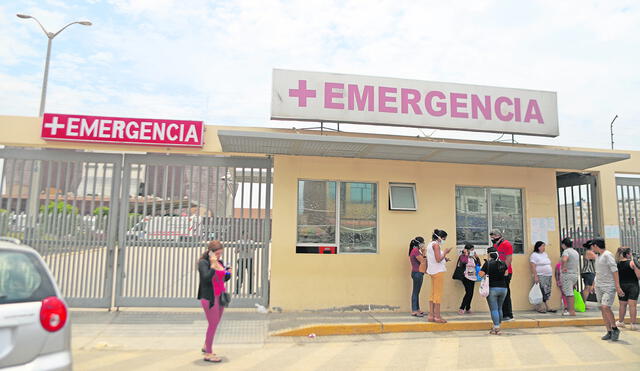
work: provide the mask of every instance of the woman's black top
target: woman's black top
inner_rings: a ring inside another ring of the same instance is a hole
[[[507,286],[505,278],[505,275],[504,275],[508,268],[505,262],[499,260],[491,260],[485,262],[481,269],[485,274],[489,276],[489,287],[501,287],[506,288]]]
[[[205,299],[209,301],[209,307],[211,308],[215,305],[213,285],[212,281],[215,273],[215,269],[211,268],[211,264],[209,260],[204,259],[200,259],[198,263],[198,270],[200,278],[200,281],[198,290],[197,299]],[[225,277],[225,282],[231,278],[231,275],[227,274]],[[224,263],[220,260],[221,265],[224,267]]]
[[[621,261],[617,263],[618,270],[619,274],[619,278],[621,285],[622,283],[629,284],[638,283],[638,279],[633,269],[630,265],[630,259],[625,261]]]

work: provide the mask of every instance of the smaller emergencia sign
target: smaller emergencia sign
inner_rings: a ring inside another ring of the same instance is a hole
[[[147,119],[58,114],[46,113],[43,118],[41,137],[46,140],[71,141],[99,143],[127,144],[165,146],[194,147],[203,147],[203,121],[166,120],[162,119]]]
[[[281,120],[316,121],[431,128],[545,136],[559,136],[556,92],[437,82],[338,74],[274,69],[273,74],[273,84],[271,118]]]

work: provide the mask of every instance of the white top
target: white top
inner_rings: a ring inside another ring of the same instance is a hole
[[[427,247],[427,260],[428,264],[427,269],[427,274],[432,275],[442,272],[446,272],[446,260],[444,259],[439,262],[436,261],[435,254],[433,246],[438,242],[432,240]],[[442,248],[441,253],[442,255]]]
[[[536,268],[536,272],[538,276],[553,276],[552,268],[551,266],[551,262],[546,252],[540,253],[533,252],[530,257],[530,262],[534,264]]]

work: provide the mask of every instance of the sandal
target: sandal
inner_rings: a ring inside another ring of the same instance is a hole
[[[424,317],[424,314],[418,313],[412,313],[411,316],[418,317]]]
[[[545,314],[547,311],[543,310],[535,310],[539,313]]]
[[[218,363],[222,362],[222,360],[221,358],[216,356],[211,356],[213,357],[205,357],[204,360],[206,362]]]
[[[435,321],[434,317],[430,316],[427,316],[427,322],[435,322]]]
[[[447,321],[442,318],[436,318],[435,317],[434,322],[442,324],[447,323]]]

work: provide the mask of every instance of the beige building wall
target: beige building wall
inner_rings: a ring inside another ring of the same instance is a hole
[[[409,310],[411,289],[410,268],[407,254],[409,241],[416,236],[430,238],[434,228],[444,229],[449,233],[448,246],[455,246],[455,185],[519,188],[523,190],[526,222],[529,218],[554,216],[557,222],[555,170],[545,169],[355,159],[276,156],[274,185],[271,287],[271,305],[288,310],[318,309],[362,305],[398,307],[402,310]],[[311,179],[374,182],[378,184],[378,219],[379,237],[377,254],[340,254],[334,255],[296,254],[297,179]],[[524,254],[514,255],[513,302],[515,309],[529,308],[527,296],[531,282],[528,266],[528,253],[531,248],[527,242]],[[416,183],[419,211],[389,211],[388,206],[388,182]],[[451,279],[457,253],[452,251],[445,283],[444,310],[457,310],[464,292],[461,282]],[[550,242],[549,255],[553,261],[559,260],[558,230],[556,225],[555,231],[548,234],[547,238]],[[425,308],[430,290],[430,281],[426,277],[420,301]],[[486,302],[479,295],[475,295],[473,305],[478,310],[486,310]],[[526,241],[530,240],[527,221],[525,225]]]

